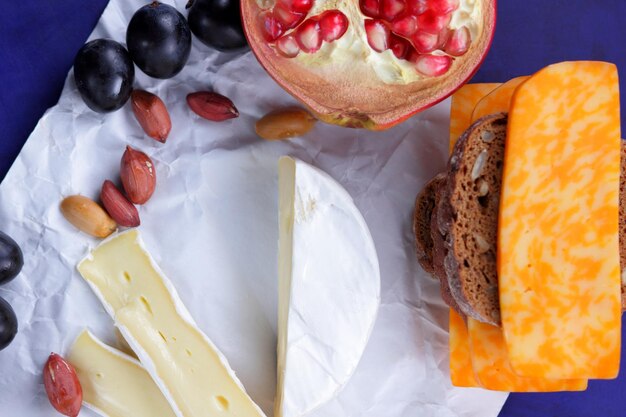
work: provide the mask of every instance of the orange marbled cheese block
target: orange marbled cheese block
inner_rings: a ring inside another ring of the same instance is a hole
[[[470,345],[467,326],[463,318],[457,313],[450,308],[449,321],[449,334],[450,356],[450,374],[452,385],[459,387],[479,387],[474,374],[470,357]]]
[[[482,98],[500,85],[497,83],[480,83],[476,84],[466,84],[454,93],[451,100],[450,123],[450,135],[449,140],[450,150],[452,150],[457,140],[471,124],[472,113],[476,105]]]
[[[483,117],[496,113],[504,112],[508,112],[510,107],[510,103],[514,93],[519,86],[530,77],[526,76],[523,76],[512,79],[496,88],[481,99],[476,105],[472,113],[471,120],[472,123]]]
[[[549,378],[616,378],[619,368],[621,323],[618,236],[618,204],[620,165],[620,122],[618,77],[615,65],[598,62],[565,62],[547,67],[535,74],[516,90],[510,108],[506,143],[500,207],[497,256],[502,324],[511,366],[518,375]]]
[[[482,387],[492,390],[514,392],[539,392],[562,391],[581,391],[587,389],[587,379],[555,379],[524,377],[517,375],[511,367],[508,357],[507,349],[501,328],[468,318],[467,328],[469,336],[471,361],[475,377]]]

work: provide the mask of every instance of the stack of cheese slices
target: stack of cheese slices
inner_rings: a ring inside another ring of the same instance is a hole
[[[279,162],[279,227],[278,386],[274,410],[277,417],[298,417],[305,416],[334,397],[350,379],[363,353],[374,324],[380,300],[380,281],[377,254],[367,225],[347,192],[327,174],[301,161],[284,156]],[[85,405],[107,417],[215,417],[263,417],[264,413],[247,393],[226,358],[196,324],[172,285],[144,247],[137,228],[105,240],[78,265],[79,272],[97,295],[129,347],[129,355],[102,343],[92,334],[86,331],[78,337],[69,355],[83,388]],[[253,356],[255,349],[250,347],[249,354]]]
[[[619,241],[625,219],[621,191],[626,180],[619,167],[626,166],[624,147],[621,143],[618,75],[614,65],[601,62],[564,62],[544,68],[530,77],[520,77],[503,84],[467,84],[452,99],[450,136],[451,155],[446,172],[432,179],[417,197],[414,226],[418,258],[424,268],[440,280],[442,297],[450,307],[450,372],[453,385],[505,391],[537,391],[586,390],[588,379],[614,379],[619,371],[623,293],[622,268],[626,268],[626,243]]]

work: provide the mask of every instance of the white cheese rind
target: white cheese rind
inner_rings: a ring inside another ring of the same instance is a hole
[[[106,240],[90,253],[78,266],[78,270],[100,299],[106,310],[114,319],[116,325],[179,417],[229,416],[246,417],[263,417],[263,412],[250,398],[223,356],[210,340],[198,329],[174,288],[144,248],[137,230],[131,230]]]
[[[291,417],[304,416],[336,396],[348,381],[358,365],[374,325],[380,301],[380,275],[377,254],[368,227],[349,194],[329,175],[301,161],[284,156],[279,163],[279,284],[278,363],[278,384],[275,411],[276,417]]]
[[[168,403],[146,371],[137,360],[103,343],[88,331],[83,331],[75,341],[68,356],[68,360],[75,368],[83,390],[83,399],[84,405],[101,415],[108,417],[174,417],[175,415]]]

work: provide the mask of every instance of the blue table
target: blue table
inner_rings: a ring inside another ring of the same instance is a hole
[[[0,178],[4,176],[36,123],[46,109],[56,103],[75,54],[92,30],[108,0],[64,0],[52,2],[37,0],[4,1],[0,16]],[[530,74],[548,64],[564,60],[597,59],[615,62],[620,68],[621,78],[626,80],[626,0],[528,0],[524,1],[500,0],[496,35],[492,50],[473,82],[502,82],[516,76]],[[626,416],[626,366],[622,365],[621,378],[613,381],[591,381],[587,391],[582,393],[512,394],[501,412],[501,417],[558,416],[577,417],[598,416],[609,417]],[[626,349],[622,348],[622,357],[626,359]]]

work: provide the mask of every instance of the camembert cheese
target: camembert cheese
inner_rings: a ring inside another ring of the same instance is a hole
[[[301,161],[284,156],[279,163],[279,268],[278,359],[278,384],[275,411],[277,417],[301,417],[334,397],[351,377],[363,353],[374,324],[380,300],[380,279],[377,255],[368,227],[349,194],[329,175]]]
[[[263,413],[247,394],[243,386],[230,367],[226,359],[206,336],[197,327],[173,287],[143,247],[138,231],[134,229],[104,241],[78,265],[78,270],[92,288],[139,359],[163,393],[178,417],[262,417]]]
[[[76,370],[83,392],[83,401],[85,405],[103,416],[112,417],[175,417],[174,413],[166,400],[146,371],[137,360],[115,349],[104,344],[88,331],[83,331],[74,343],[69,354],[68,360]]]

